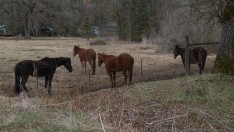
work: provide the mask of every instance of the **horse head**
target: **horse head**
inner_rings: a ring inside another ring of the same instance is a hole
[[[105,56],[104,52],[102,53],[98,53],[98,66],[100,67],[104,61],[105,60]]]
[[[174,54],[174,58],[175,60],[177,56],[180,55],[181,49],[179,45],[175,45]]]
[[[79,54],[80,47],[78,46],[74,46],[73,51],[73,56],[76,56],[74,55]]]
[[[71,59],[69,58],[65,58],[65,60],[64,67],[70,72],[74,71],[73,70],[71,63]]]

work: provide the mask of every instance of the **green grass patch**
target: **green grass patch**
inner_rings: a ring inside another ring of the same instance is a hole
[[[234,77],[226,75],[218,74],[204,74],[202,75],[195,75],[179,78],[168,80],[150,82],[139,84],[135,87],[125,93],[133,103],[138,104],[142,104],[150,102],[149,104],[154,104],[159,103],[158,108],[173,108],[173,106],[180,106],[180,104],[189,106],[190,110],[202,109],[203,110],[212,113],[214,117],[219,119],[224,119],[228,117],[229,121],[230,122],[234,122]],[[234,128],[233,123],[228,125],[232,128]],[[152,109],[150,107],[147,106],[148,109]]]

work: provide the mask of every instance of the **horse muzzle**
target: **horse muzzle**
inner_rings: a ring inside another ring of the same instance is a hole
[[[73,70],[72,68],[67,71],[71,72],[73,71]]]

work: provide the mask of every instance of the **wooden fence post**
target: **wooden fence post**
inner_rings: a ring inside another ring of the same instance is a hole
[[[186,74],[189,74],[190,73],[190,69],[189,58],[189,36],[185,36],[185,42],[186,40],[185,47],[185,66]]]

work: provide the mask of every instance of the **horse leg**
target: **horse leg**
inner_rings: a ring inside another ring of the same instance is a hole
[[[84,70],[84,64],[82,60],[80,60],[82,67],[83,72]]]
[[[200,72],[199,70],[199,73],[202,74],[202,63],[200,61],[198,64]]]
[[[182,62],[185,69],[185,61],[182,60]]]
[[[129,85],[132,84],[132,78],[133,70],[131,69],[128,70],[129,80]]]
[[[84,61],[85,72],[86,74],[86,61]]]
[[[19,76],[15,75],[15,92],[16,94],[20,94],[20,93],[22,90],[21,84],[22,85],[20,81],[21,79],[20,80],[21,76]]]
[[[108,72],[109,77],[112,85],[112,89],[114,87],[113,82],[112,73],[110,72]]]
[[[45,76],[45,88],[47,88],[48,80],[48,76]]]
[[[201,71],[203,72],[204,70],[206,61],[207,53],[205,53],[205,55],[202,59]]]
[[[82,70],[83,68],[84,70],[83,61],[80,61],[82,66]]]
[[[25,75],[27,76],[22,76],[22,80],[21,83],[24,89],[28,94],[29,92],[25,85],[27,83],[28,79],[29,76]]]
[[[123,73],[125,81],[125,85],[129,85],[127,83],[127,70],[124,70]]]
[[[93,64],[94,74],[95,76],[96,68],[96,56],[94,60],[93,58]]]
[[[51,91],[51,87],[53,75],[49,75],[51,76],[48,76],[49,85],[48,92],[49,96],[52,96]]]
[[[116,76],[116,72],[112,72],[113,74],[113,78],[114,88],[116,85],[115,80]]]
[[[89,62],[89,63],[91,67],[92,71],[92,75],[95,75],[94,66],[94,65],[90,59]]]

